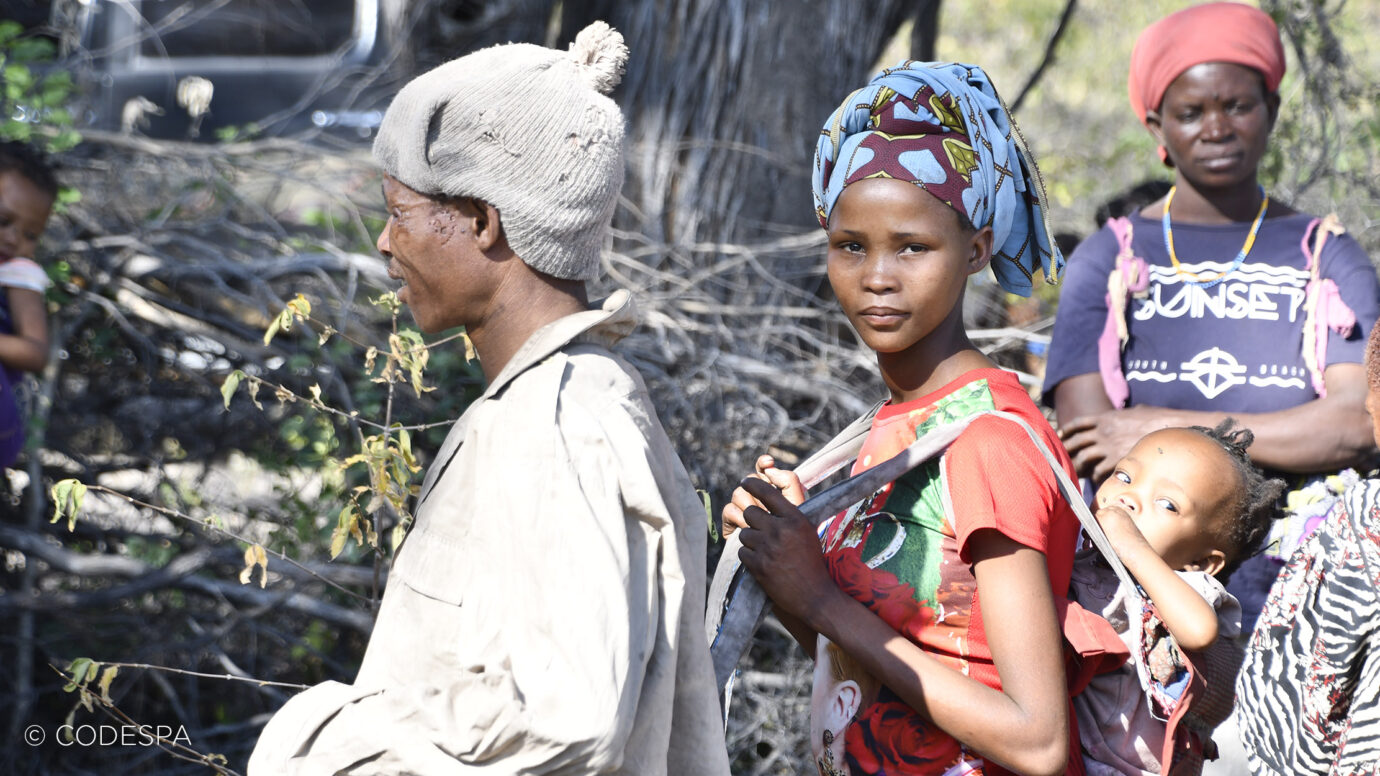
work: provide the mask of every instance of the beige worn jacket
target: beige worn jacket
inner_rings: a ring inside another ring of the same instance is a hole
[[[422,483],[414,527],[398,552],[366,654],[354,685],[326,682],[295,696],[269,721],[250,760],[250,776],[282,774],[623,774],[687,776],[728,774],[727,753],[703,629],[707,516],[653,409],[639,375],[605,348],[633,328],[635,313],[627,292],[620,291],[596,309],[563,318],[536,332],[451,431]]]

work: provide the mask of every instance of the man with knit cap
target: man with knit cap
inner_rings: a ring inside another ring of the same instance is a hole
[[[628,293],[621,290],[594,310],[586,303],[585,281],[594,277],[622,178],[623,117],[607,94],[617,85],[628,53],[619,34],[601,22],[582,30],[568,53],[522,43],[492,47],[445,64],[411,81],[391,103],[374,145],[390,217],[377,244],[420,328],[431,333],[463,325],[474,345],[489,386],[453,427],[422,483],[411,533],[399,547],[371,639],[354,685],[327,681],[292,698],[267,724],[250,761],[250,774],[728,774],[728,763],[708,652],[702,636],[706,518],[697,496],[658,421],[639,375],[606,347],[633,328],[635,315]]]

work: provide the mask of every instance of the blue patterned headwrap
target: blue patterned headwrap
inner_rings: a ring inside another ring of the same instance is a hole
[[[846,99],[826,122],[817,145],[812,181],[817,218],[824,227],[841,191],[850,183],[870,177],[890,177],[912,181],[964,215],[977,227],[991,226],[995,235],[991,267],[1000,285],[1011,294],[1030,296],[1034,271],[1042,269],[1046,282],[1056,284],[1065,260],[1052,239],[1044,208],[1044,186],[1034,159],[987,75],[976,65],[908,61],[885,70]]]

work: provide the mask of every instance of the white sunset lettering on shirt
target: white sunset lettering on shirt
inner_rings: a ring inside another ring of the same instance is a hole
[[[1308,275],[1304,270],[1255,264],[1241,266],[1227,281],[1207,289],[1186,282],[1170,268],[1152,267],[1149,295],[1144,299],[1132,299],[1132,315],[1133,320],[1144,321],[1158,317],[1200,319],[1210,317],[1221,319],[1242,319],[1297,322],[1302,313]],[[1197,264],[1183,264],[1186,270],[1209,277],[1229,267],[1218,262],[1205,262]]]

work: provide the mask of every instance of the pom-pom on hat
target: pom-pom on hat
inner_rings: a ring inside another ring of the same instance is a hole
[[[401,90],[386,111],[372,150],[383,171],[408,187],[432,197],[474,197],[497,207],[510,248],[532,268],[557,278],[587,280],[598,275],[600,250],[623,182],[624,118],[617,104],[607,96],[621,80],[628,54],[622,35],[603,22],[594,22],[579,33],[567,52],[524,43],[498,45],[466,55],[416,77]]]

